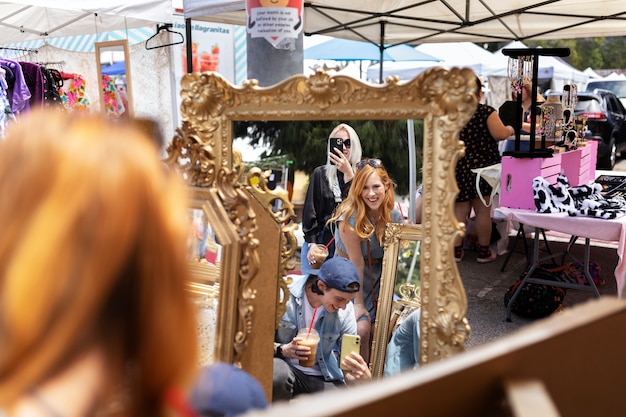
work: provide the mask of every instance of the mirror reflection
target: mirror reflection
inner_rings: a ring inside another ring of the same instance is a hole
[[[219,283],[221,252],[221,247],[217,242],[217,237],[208,219],[204,207],[188,208],[189,232],[187,239],[187,260],[193,281],[189,283],[188,287],[194,295],[197,310],[196,314],[199,339],[199,348],[200,364],[211,364],[214,360],[215,340],[217,319],[217,302],[219,294]]]
[[[130,63],[129,59],[128,44],[126,40],[101,42],[95,44],[98,74],[98,79],[101,84],[99,90],[101,110],[110,118],[129,118],[133,116],[133,105],[131,85]]]
[[[190,209],[189,214],[191,225],[191,229],[187,240],[188,254],[189,261],[210,264],[208,265],[218,268],[221,256],[221,246],[217,241],[216,235],[203,210],[199,209]]]
[[[325,248],[326,257],[340,256],[352,260],[361,277],[362,288],[355,300],[355,316],[362,318],[357,321],[358,333],[361,339],[359,352],[369,366],[382,268],[384,230],[387,222],[403,223],[408,215],[409,200],[408,189],[410,183],[421,182],[421,170],[423,135],[423,119],[410,124],[405,120],[392,121],[380,120],[353,120],[346,122],[317,120],[283,122],[279,121],[247,122],[234,122],[234,131],[237,137],[279,144],[275,146],[282,154],[257,162],[266,170],[275,190],[292,190],[300,224],[300,274],[305,275],[317,272],[322,261],[314,262],[317,256],[316,247]],[[371,177],[383,181],[384,197],[375,204],[371,203],[357,191],[349,196],[350,187],[356,180],[358,189],[375,186],[366,184]],[[308,180],[289,185],[288,173],[295,166],[308,172],[298,172]],[[342,207],[341,212],[348,210],[348,223],[336,209],[347,198],[351,203]],[[413,258],[413,269],[403,271],[405,277],[417,270],[415,277],[419,277],[419,263]],[[369,225],[373,225],[364,232],[372,232],[368,239],[355,232]],[[414,158],[410,159],[409,141],[414,141]]]

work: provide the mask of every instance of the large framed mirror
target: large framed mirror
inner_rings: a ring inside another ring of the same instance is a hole
[[[464,230],[454,217],[453,204],[458,191],[454,177],[454,168],[464,149],[457,135],[475,110],[474,73],[468,69],[432,68],[410,82],[402,83],[392,77],[383,85],[369,85],[347,76],[332,76],[321,71],[311,76],[294,76],[272,87],[262,88],[253,79],[235,87],[216,72],[186,74],[182,81],[182,106],[183,123],[169,149],[169,162],[181,170],[191,185],[212,188],[227,214],[227,220],[237,234],[242,249],[229,260],[240,269],[227,275],[220,270],[220,284],[218,326],[224,320],[236,327],[233,332],[217,333],[217,338],[232,352],[236,362],[255,376],[271,393],[272,343],[276,320],[280,316],[290,258],[293,254],[293,207],[289,201],[265,188],[264,173],[253,170],[244,179],[240,158],[232,150],[233,124],[238,121],[349,120],[423,120],[424,134],[422,177],[423,199],[422,225],[413,230],[403,229],[409,225],[397,225],[390,228],[395,234],[389,239],[401,241],[420,241],[419,283],[421,300],[421,318],[420,364],[424,364],[451,356],[463,350],[468,333],[466,315],[467,303],[453,253],[453,241]],[[378,304],[386,316],[376,320],[390,321],[394,298],[390,295]],[[383,280],[395,280],[394,261],[389,261],[385,253]],[[275,210],[273,202],[282,198],[281,210]],[[381,348],[384,343],[377,333],[376,347]],[[225,290],[225,283],[231,283],[233,290]]]
[[[101,110],[110,118],[130,118],[134,115],[133,105],[132,82],[130,67],[130,58],[127,39],[115,41],[99,42],[95,44],[95,50],[98,74],[100,106]]]

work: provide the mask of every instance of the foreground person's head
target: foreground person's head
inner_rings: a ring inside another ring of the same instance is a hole
[[[0,142],[0,221],[3,228],[0,241],[0,408],[10,409],[22,397],[53,381],[84,356],[94,354],[103,373],[101,400],[118,395],[129,400],[122,415],[163,415],[165,392],[190,381],[196,366],[196,331],[193,311],[184,287],[188,274],[185,264],[186,200],[184,186],[166,170],[158,157],[154,141],[129,124],[110,122],[98,116],[69,115],[55,111],[28,114],[8,128],[5,140]]]

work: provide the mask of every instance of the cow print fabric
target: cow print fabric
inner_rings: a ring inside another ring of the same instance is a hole
[[[602,186],[597,183],[570,187],[566,176],[562,172],[554,185],[549,183],[546,179],[540,176],[534,178],[532,184],[535,205],[538,213],[551,213],[566,212],[570,216],[586,216],[607,219],[617,218],[626,214],[626,198],[619,196],[607,198],[601,195]]]

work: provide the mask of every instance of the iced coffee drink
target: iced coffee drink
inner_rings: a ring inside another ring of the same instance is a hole
[[[310,264],[311,268],[315,269],[319,269],[328,256],[329,253],[327,248],[325,245],[317,244],[313,244],[312,247],[312,253],[314,260]]]
[[[311,367],[315,365],[316,359],[316,353],[318,344],[320,339],[318,333],[315,329],[311,329],[309,334],[309,328],[304,328],[299,331],[297,337],[302,339],[297,342],[298,345],[307,346],[311,348],[311,352],[306,360],[300,360],[299,363],[302,366],[307,367]]]

